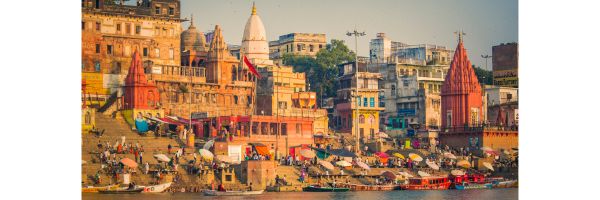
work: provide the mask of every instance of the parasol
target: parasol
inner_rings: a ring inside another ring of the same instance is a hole
[[[489,147],[485,146],[481,148],[481,150],[486,151],[493,151],[493,149]]]
[[[392,172],[390,171],[385,171],[380,175],[392,180],[396,179],[397,176]]]
[[[378,135],[379,137],[384,138],[390,138],[389,135],[383,132],[379,132]]]
[[[230,163],[234,163],[233,159],[230,157],[226,155],[218,155],[216,156],[217,160],[218,160],[222,162]]]
[[[439,170],[440,169],[438,165],[433,162],[427,162],[426,164],[431,168],[435,170]]]
[[[214,140],[209,140],[211,141],[206,142],[203,147],[203,149],[207,149],[207,150],[211,148],[214,144]]]
[[[129,168],[134,168],[138,167],[138,163],[137,163],[133,160],[129,158],[124,158],[119,161],[126,166],[131,167]]]
[[[214,154],[208,150],[206,149],[199,149],[199,153],[204,159],[211,160],[214,158]]]
[[[431,176],[431,175],[427,173],[422,171],[418,171],[418,175],[422,177],[427,177]]]
[[[300,155],[301,155],[306,158],[313,158],[317,155],[314,152],[309,149],[303,149],[300,151]]]
[[[376,152],[375,155],[381,158],[388,158],[389,156],[389,155],[383,152]]]
[[[494,169],[492,165],[488,162],[483,162],[482,165],[486,168],[492,171],[494,171]]]
[[[329,170],[333,170],[334,168],[334,167],[330,162],[322,160],[321,160],[317,162],[325,168]]]
[[[465,160],[461,160],[457,162],[456,165],[461,167],[468,168],[472,165],[467,161]]]
[[[406,159],[405,158],[402,154],[398,153],[394,153],[393,155],[398,158],[402,159]]]
[[[462,170],[452,170],[451,173],[452,175],[457,176],[461,176],[465,174]]]
[[[453,154],[449,152],[447,152],[443,154],[444,157],[450,159],[457,159],[457,157]]]
[[[401,171],[400,173],[399,171],[399,174],[408,178],[410,178],[415,177],[409,173]]]
[[[88,163],[84,160],[82,160],[82,165],[85,164],[86,164]]]
[[[171,159],[166,156],[167,155],[161,154],[156,154],[155,156],[154,154],[154,159],[155,157],[158,161],[165,162],[169,162]]]
[[[409,158],[415,161],[419,162],[423,160],[423,158],[417,154],[411,153],[409,153]]]
[[[356,165],[364,169],[369,170],[370,170],[370,167],[364,163],[359,161],[358,162],[357,160]]]
[[[343,167],[346,167],[351,166],[351,163],[348,162],[344,160],[342,160],[337,162],[336,161],[336,165]]]

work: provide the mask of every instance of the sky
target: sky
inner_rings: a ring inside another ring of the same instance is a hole
[[[181,17],[190,19],[190,14],[194,14],[194,22],[196,27],[205,32],[213,29],[216,24],[220,25],[223,31],[224,38],[228,44],[240,45],[245,24],[251,13],[252,2],[256,3],[257,13],[261,18],[265,26],[268,41],[277,40],[278,36],[294,32],[309,33],[325,33],[328,42],[332,39],[338,39],[345,40],[350,49],[354,50],[354,38],[346,36],[346,32],[355,28],[359,31],[365,31],[366,35],[359,38],[358,43],[359,56],[369,56],[369,40],[376,38],[376,34],[382,32],[391,40],[410,44],[433,44],[445,46],[450,49],[455,49],[457,44],[457,36],[453,33],[458,30],[463,30],[466,34],[464,38],[464,44],[472,64],[485,68],[485,60],[480,55],[492,55],[492,47],[501,43],[518,42],[518,0],[444,0],[440,1],[430,0],[334,0],[201,0],[181,0]],[[183,22],[184,31],[189,26],[189,22]],[[488,61],[488,69],[492,68],[491,57]]]

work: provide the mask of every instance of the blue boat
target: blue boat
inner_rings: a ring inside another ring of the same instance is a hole
[[[459,190],[472,189],[491,189],[492,187],[492,183],[464,183],[456,185],[455,184],[455,189]]]

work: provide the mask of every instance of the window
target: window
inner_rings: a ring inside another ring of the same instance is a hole
[[[370,107],[375,107],[375,99],[376,98],[372,97],[370,99]]]
[[[322,49],[323,48],[321,43],[320,45],[319,43],[319,49]]]
[[[168,10],[168,14],[170,15],[174,15],[174,8],[173,7],[169,7]]]
[[[297,44],[297,51],[301,51],[302,49],[302,48],[301,44]]]
[[[359,122],[360,124],[364,124],[365,123],[365,119],[364,115],[359,115]]]
[[[368,103],[367,105],[368,101],[368,100],[365,96],[365,98],[363,98],[363,106],[366,107],[367,107]]]
[[[117,24],[116,25],[116,31],[119,32],[121,31],[121,24],[119,23]]]
[[[95,61],[94,66],[95,73],[96,72],[100,72],[101,68],[100,62],[99,61]]]
[[[158,14],[156,15],[160,14],[160,7],[155,7],[155,14]]]
[[[81,26],[82,30],[85,30],[85,22],[82,21],[82,23],[81,21],[82,27]]]
[[[95,25],[96,25],[95,28],[96,31],[101,31],[101,23],[100,22],[96,22]]]
[[[161,49],[157,48],[155,50],[155,56],[156,58],[160,58],[160,50]]]
[[[360,107],[361,104],[361,98],[359,97],[357,97],[357,102]]]
[[[120,74],[121,68],[121,63],[119,62],[113,62],[113,67],[112,65],[111,72],[109,73],[114,74]]]
[[[96,44],[95,47],[96,47],[95,50],[96,48],[96,53],[100,53],[100,44]]]
[[[148,55],[148,48],[143,48],[143,57],[147,57]]]
[[[173,60],[174,58],[174,50],[175,49],[171,48],[169,50],[169,59]]]
[[[234,104],[237,105],[238,103],[238,97],[236,94],[234,97]]]
[[[314,45],[310,44],[312,45],[309,45],[309,51],[312,52],[314,51]]]
[[[391,85],[391,94],[392,96],[396,96],[396,86],[395,85]]]
[[[452,110],[447,110],[446,117],[446,126],[451,127],[452,125]]]
[[[129,24],[126,24],[125,28],[126,30],[125,29],[126,34],[130,34],[131,32],[131,24],[127,23]]]
[[[141,26],[140,25],[136,25],[135,28],[135,34],[139,34],[138,35],[141,33]]]
[[[107,55],[112,55],[112,49],[113,51],[112,46],[112,45],[107,45]]]

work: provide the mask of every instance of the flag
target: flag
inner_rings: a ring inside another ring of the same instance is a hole
[[[245,64],[247,65],[251,72],[259,78],[261,78],[260,74],[257,71],[250,61],[248,60],[246,56],[244,56],[243,59]]]

